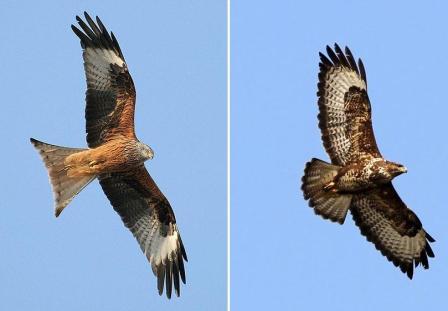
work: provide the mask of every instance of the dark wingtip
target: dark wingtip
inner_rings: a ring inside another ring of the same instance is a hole
[[[180,295],[180,288],[179,271],[179,267],[176,260],[175,262],[174,260],[173,267],[173,278],[175,293],[178,298]]]
[[[407,273],[408,278],[411,280],[412,280],[413,276],[413,267],[412,264],[410,268],[408,268]]]
[[[426,243],[425,248],[424,252],[425,250],[427,254],[427,255],[432,258],[436,257],[435,256],[433,252],[431,247],[430,247],[429,243]]]
[[[331,47],[327,45],[326,49],[327,53],[334,65],[339,65],[341,63],[340,60],[336,54]]]
[[[81,45],[83,49],[89,47],[105,49],[114,51],[123,61],[125,60],[122,52],[117,40],[113,34],[108,32],[108,31],[98,16],[95,17],[97,24],[86,11],[84,13],[85,21],[77,15],[76,18],[80,28],[73,25],[71,27],[75,34],[78,36],[81,41]]]
[[[55,212],[55,216],[57,219],[60,215],[63,209],[56,209]]]
[[[165,277],[166,295],[168,299],[171,299],[172,293],[172,287],[173,283],[172,274],[173,271],[172,266],[172,262],[170,261],[169,260],[165,266]]]
[[[345,46],[345,53],[348,54],[352,54],[351,51],[348,46]]]
[[[30,138],[30,141],[33,146],[37,148],[39,145],[43,144],[43,142],[33,138]]]
[[[360,76],[360,73],[354,57],[350,49],[349,49],[347,45],[345,48],[345,54],[347,59],[349,63],[351,68],[356,71],[357,75]]]
[[[160,296],[163,294],[164,285],[165,275],[165,271],[162,264],[157,267],[157,284],[158,292]]]
[[[180,234],[178,234],[178,236],[181,252],[182,256],[187,263],[188,261],[188,260],[185,248],[182,240]]]
[[[335,42],[334,45],[334,49],[337,51],[342,51],[339,45],[337,45],[339,44]]]
[[[184,263],[182,258],[182,254],[178,252],[177,255],[177,263],[180,276],[183,283],[184,284],[186,284],[186,279]]]
[[[361,58],[359,58],[358,61],[358,65],[361,76],[361,77],[364,81],[366,84],[367,87],[367,81],[365,68]]]
[[[83,49],[88,45],[91,40],[90,38],[75,26],[72,23],[71,27],[72,31],[77,35],[80,40],[81,46]]]
[[[71,28],[74,33],[78,35],[78,32],[81,32],[79,30],[75,25],[71,24]]]
[[[425,231],[425,235],[428,241],[431,242],[436,242],[436,240],[430,235]]]

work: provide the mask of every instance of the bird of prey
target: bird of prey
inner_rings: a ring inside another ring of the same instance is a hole
[[[356,62],[349,48],[345,47],[345,54],[336,43],[334,50],[326,46],[328,57],[320,53],[320,67],[318,87],[319,127],[321,131],[323,144],[331,160],[331,164],[314,158],[306,165],[301,187],[305,198],[316,213],[326,219],[343,224],[348,210],[352,213],[353,219],[363,235],[390,261],[412,280],[413,269],[421,263],[425,270],[429,268],[428,257],[435,257],[429,243],[435,241],[423,228],[419,219],[402,201],[392,185],[393,178],[407,171],[403,165],[389,161],[383,158],[377,146],[372,128],[371,107],[367,91],[367,81],[364,66],[360,59]]]
[[[31,142],[39,152],[47,168],[55,200],[55,212],[56,218],[75,196],[96,177],[114,209],[120,216],[126,227],[132,232],[151,265],[157,280],[158,291],[161,296],[165,286],[167,298],[171,297],[173,283],[176,294],[180,296],[180,279],[185,284],[184,260],[188,260],[170,203],[159,189],[144,166],[145,161],[153,158],[153,152],[151,148],[137,139],[134,129],[134,115],[136,96],[134,84],[118,42],[113,33],[109,34],[100,19],[96,16],[96,24],[85,11],[85,23],[80,17],[76,16],[80,29],[72,25],[71,28],[81,41],[87,85],[85,117],[88,149],[70,148],[52,145],[31,138]]]

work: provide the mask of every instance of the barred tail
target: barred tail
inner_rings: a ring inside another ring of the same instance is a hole
[[[57,218],[62,211],[79,192],[93,180],[96,176],[67,177],[67,170],[64,162],[67,156],[85,150],[85,149],[72,148],[62,147],[45,143],[32,138],[29,140],[39,152],[44,162],[49,174],[50,181],[54,195],[55,203],[55,214]]]
[[[340,167],[325,162],[314,158],[306,164],[304,176],[302,178],[302,186],[301,188],[304,194],[304,198],[309,201],[309,206],[313,208],[316,213],[326,219],[343,224],[348,210],[350,206],[352,196],[348,194],[341,194],[324,189],[324,186],[331,182],[336,175]]]

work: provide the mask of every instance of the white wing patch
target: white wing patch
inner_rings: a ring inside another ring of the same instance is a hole
[[[124,62],[114,51],[106,49],[97,48],[93,48],[87,47],[85,50],[86,54],[86,58],[91,59],[92,63],[96,64],[96,65],[110,69],[110,64],[115,64],[120,66],[121,67],[123,66]]]
[[[95,48],[89,48],[89,47],[85,49],[83,57],[85,61],[85,70],[87,77],[88,88],[101,91],[108,90],[112,89],[111,65],[113,64],[117,65],[121,67],[126,66],[125,63],[114,51],[105,49]]]
[[[180,245],[179,233],[176,224],[169,224],[166,236],[161,235],[161,226],[165,226],[159,222],[159,220],[148,215],[140,218],[130,229],[131,231],[138,241],[142,250],[149,261],[150,261],[154,274],[157,275],[157,268],[160,264],[165,265],[167,264],[167,260],[173,262],[178,260],[177,253],[179,253]]]
[[[179,242],[177,229],[172,234],[165,237],[159,235],[155,238],[150,246],[150,261],[153,265],[166,264],[166,260],[173,261],[175,258],[175,254],[179,246]]]

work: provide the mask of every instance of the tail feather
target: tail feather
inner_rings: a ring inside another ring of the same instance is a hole
[[[45,143],[32,138],[29,140],[39,152],[44,162],[49,174],[50,181],[54,195],[55,203],[55,214],[57,218],[62,211],[78,193],[92,181],[96,176],[93,175],[76,177],[67,177],[67,169],[64,163],[65,159],[70,155],[85,150],[85,149],[62,147]]]
[[[330,191],[324,189],[324,186],[331,182],[336,175],[340,167],[325,162],[314,158],[306,164],[304,176],[302,178],[302,186],[301,188],[304,194],[304,198],[309,201],[309,206],[314,208],[315,213],[326,219],[343,224],[348,210],[350,206],[352,196],[348,194],[341,194]]]

